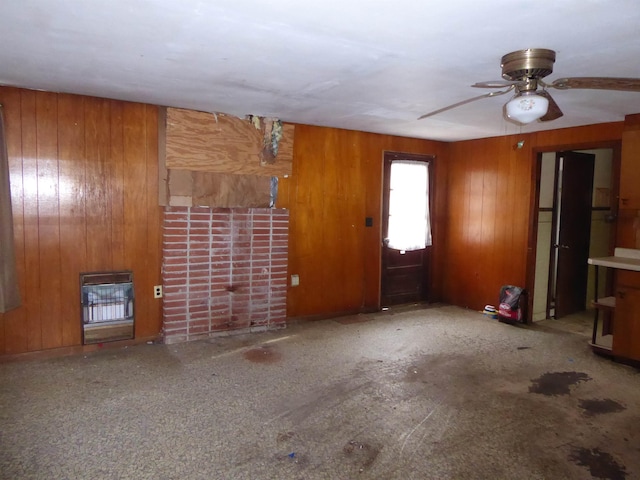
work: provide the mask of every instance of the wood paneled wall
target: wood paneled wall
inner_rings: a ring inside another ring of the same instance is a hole
[[[382,185],[383,150],[436,155],[435,165],[436,185],[436,207],[433,212],[434,236],[434,251],[441,247],[440,226],[443,215],[444,182],[447,144],[437,142],[329,128],[297,125],[294,146],[293,176],[280,181],[278,207],[290,208],[289,273],[300,275],[300,286],[288,288],[288,316],[330,315],[335,313],[377,309],[379,307]],[[431,298],[439,298],[440,266],[433,263]],[[373,227],[365,227],[365,217],[373,217]]]
[[[617,246],[627,248],[640,248],[640,114],[626,116],[624,131],[622,137],[621,165],[620,170],[620,190],[617,229]]]
[[[0,87],[0,102],[4,105],[10,170],[18,273],[23,306],[0,316],[0,354],[10,354],[81,345],[81,333],[79,272],[106,270],[132,270],[134,274],[136,338],[157,336],[161,327],[161,301],[152,299],[152,286],[161,283],[161,210],[158,204],[158,110],[152,106],[79,96],[32,91]]]
[[[435,155],[435,206],[432,212],[434,233],[431,298],[476,309],[495,301],[500,286],[507,283],[526,285],[532,223],[529,216],[537,151],[595,147],[622,139],[623,122],[454,143],[438,142],[303,125],[296,126],[293,174],[280,182],[278,207],[290,209],[289,273],[300,275],[300,287],[288,287],[288,317],[331,314],[378,309],[380,281],[382,163],[384,150]],[[18,266],[23,306],[0,316],[0,355],[81,345],[78,273],[85,271],[133,269],[136,292],[136,338],[155,337],[161,330],[161,302],[152,298],[152,286],[161,282],[161,209],[158,205],[158,109],[152,106],[101,99],[1,87],[0,99],[5,109]],[[365,217],[373,217],[373,227],[365,227]],[[523,149],[514,147],[519,140],[526,141]]]
[[[527,286],[527,262],[531,260],[530,237],[533,226],[530,211],[535,189],[534,184],[537,153],[541,151],[556,151],[568,148],[579,149],[597,147],[620,140],[623,126],[621,122],[459,142],[451,144],[447,173],[446,218],[444,240],[443,301],[481,311],[485,304],[497,304],[500,286],[507,284]],[[517,148],[517,142],[524,140],[523,148]]]

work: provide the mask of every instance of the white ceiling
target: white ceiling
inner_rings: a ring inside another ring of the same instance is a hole
[[[437,1],[401,0],[129,0],[1,0],[0,5],[0,84],[83,94],[245,116],[251,114],[280,118],[285,121],[449,141],[623,120],[626,114],[640,113],[640,93],[589,90],[551,91],[566,115],[558,120],[519,127],[502,119],[502,107],[508,96],[487,98],[418,122],[419,115],[485,92],[469,86],[475,82],[500,79],[500,57],[510,51],[527,48],[549,48],[558,52],[554,71],[546,80],[572,76],[640,77],[640,6],[637,0],[459,0]]]

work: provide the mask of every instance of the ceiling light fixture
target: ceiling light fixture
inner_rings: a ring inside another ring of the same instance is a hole
[[[549,104],[548,99],[535,93],[535,91],[524,91],[516,94],[505,106],[506,114],[508,118],[521,124],[528,124],[542,117],[547,113]]]

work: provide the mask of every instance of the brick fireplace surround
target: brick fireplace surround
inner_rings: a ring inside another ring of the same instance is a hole
[[[288,210],[260,208],[255,209],[192,207],[166,207],[164,211],[163,232],[163,331],[165,343],[175,343],[205,337],[220,331],[257,331],[284,327],[286,322],[287,261],[288,247]]]

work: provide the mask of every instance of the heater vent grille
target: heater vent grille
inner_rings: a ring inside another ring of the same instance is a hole
[[[80,275],[83,337],[83,344],[89,344],[128,339],[134,338],[134,301],[133,274],[129,270],[119,272],[102,272],[84,273]]]

